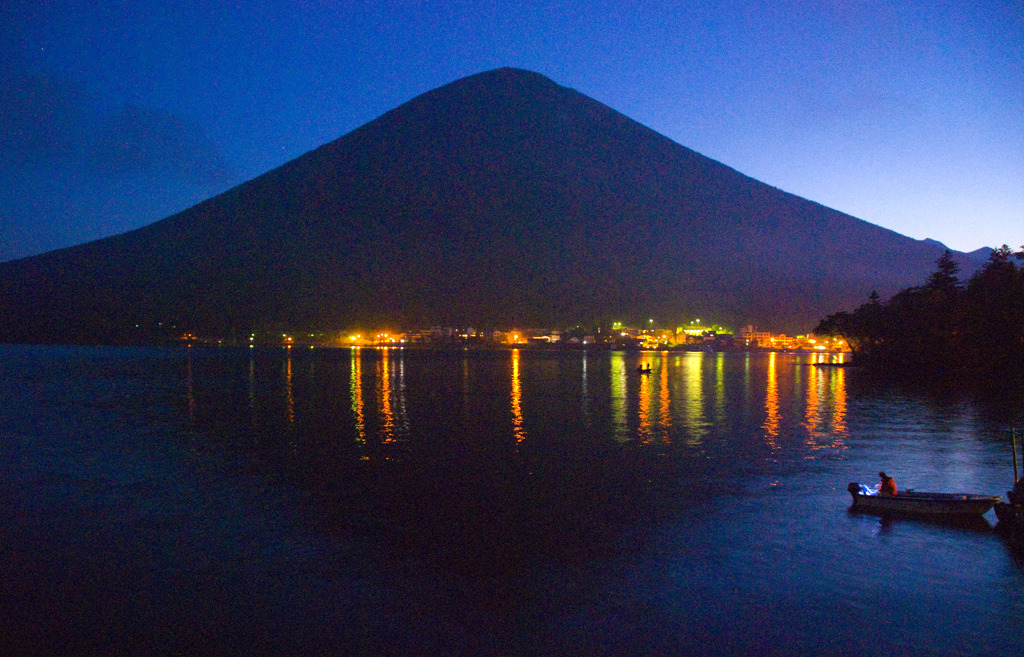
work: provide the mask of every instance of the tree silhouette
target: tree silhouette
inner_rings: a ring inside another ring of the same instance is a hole
[[[948,250],[936,261],[937,268],[923,286],[903,289],[885,303],[873,292],[868,302],[852,312],[839,312],[822,320],[814,331],[820,335],[841,336],[850,344],[855,361],[875,368],[925,374],[940,372],[966,372],[980,375],[1005,372],[1024,373],[1024,265],[1018,266],[1014,261],[1024,261],[1024,247],[1017,253],[1005,245],[992,252],[988,262],[963,285],[958,278],[959,269]]]
[[[930,276],[926,285],[928,289],[949,293],[953,293],[960,288],[960,282],[958,276],[959,270],[959,266],[955,261],[951,252],[948,248],[937,261],[937,271]]]

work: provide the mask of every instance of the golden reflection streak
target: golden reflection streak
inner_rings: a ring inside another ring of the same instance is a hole
[[[686,352],[683,362],[685,386],[684,421],[688,436],[687,444],[693,446],[700,445],[706,432],[704,413],[703,369],[704,352]]]
[[[778,448],[777,440],[779,433],[780,422],[778,388],[776,364],[776,352],[770,352],[767,373],[767,386],[765,404],[766,419],[763,425],[769,445],[774,449]]]
[[[750,379],[751,371],[751,356],[750,352],[746,352],[744,360],[743,391],[744,391],[744,410],[749,409],[750,399],[752,391]]]
[[[659,412],[660,428],[664,432],[663,439],[666,443],[669,441],[671,425],[671,397],[669,389],[668,362],[668,352],[662,352],[659,388]]]
[[[363,392],[362,387],[361,362],[360,347],[353,347],[351,350],[351,369],[350,392],[353,414],[355,418],[355,426],[357,434],[357,440],[365,445],[366,439]]]
[[[298,441],[296,433],[294,430],[295,416],[295,403],[293,387],[292,366],[292,359],[290,349],[285,362],[285,385],[286,407],[286,417],[289,427],[288,435],[289,437],[289,445],[293,451],[298,451]]]
[[[407,405],[405,374],[405,348],[397,350],[398,355],[397,362],[394,368],[394,376],[395,380],[393,385],[395,389],[394,395],[395,405],[395,431],[403,434],[407,434],[409,430],[409,423]]]
[[[833,413],[832,426],[835,437],[834,446],[840,446],[844,445],[844,438],[847,432],[847,427],[845,423],[845,418],[847,411],[847,394],[845,384],[845,368],[832,368],[830,383],[833,401]]]
[[[815,448],[845,448],[844,438],[847,428],[845,422],[847,410],[847,401],[845,383],[845,370],[840,367],[832,367],[825,369],[812,366],[810,375],[815,384],[808,392],[808,424],[811,437],[808,441],[809,445]],[[816,354],[812,361],[817,363],[841,362],[842,354],[838,354],[838,359],[828,354]],[[820,439],[828,437],[825,442]]]
[[[716,352],[715,375],[715,423],[720,425],[725,422],[726,397],[725,390],[725,354],[722,352]]]
[[[627,382],[625,362],[623,353],[615,351],[611,353],[610,364],[610,401],[612,409],[612,417],[615,430],[615,438],[621,442],[629,439],[627,423],[626,405],[627,395]]]
[[[385,347],[380,349],[381,357],[379,368],[380,394],[380,413],[382,420],[382,443],[390,443],[395,441],[394,430],[395,425],[392,404],[392,394],[390,374],[389,349]]]
[[[819,388],[819,368],[813,365],[808,368],[807,396],[806,401],[805,420],[803,425],[807,432],[807,444],[812,447],[817,445],[817,440],[819,433],[819,424],[821,421],[821,396]]]
[[[520,373],[520,349],[512,349],[512,356],[511,406],[513,418],[513,434],[517,444],[523,442],[526,437],[522,409],[522,393]]]
[[[293,390],[292,371],[292,360],[290,350],[285,365],[285,381],[286,403],[286,417],[289,424],[294,424],[295,420],[295,402]]]
[[[652,401],[652,384],[650,375],[644,375],[639,377],[638,408],[638,438],[641,443],[648,444],[651,442],[653,430],[651,421]],[[643,367],[642,361],[639,367]]]

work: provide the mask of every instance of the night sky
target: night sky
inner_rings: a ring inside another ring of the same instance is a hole
[[[204,2],[5,0],[0,22],[0,262],[131,230],[170,215],[324,144],[428,90],[473,73],[504,66],[531,69],[584,93],[686,146],[769,184],[918,239],[932,237],[959,251],[1024,242],[1024,4],[1019,0],[972,2],[784,2],[484,2],[340,2],[322,1]]]

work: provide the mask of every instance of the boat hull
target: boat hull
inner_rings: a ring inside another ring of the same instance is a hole
[[[905,515],[939,517],[980,517],[990,510],[1002,498],[998,496],[954,493],[904,492],[895,496],[865,495],[861,493],[859,484],[851,483],[847,489],[853,498],[853,510],[882,515]]]
[[[1024,507],[1014,504],[1000,502],[995,505],[995,510],[998,521],[997,530],[999,530],[1019,544],[1024,545]]]

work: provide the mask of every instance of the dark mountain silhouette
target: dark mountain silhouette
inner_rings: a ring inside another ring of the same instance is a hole
[[[422,95],[329,144],[179,214],[126,234],[0,265],[0,340],[8,342],[118,342],[131,340],[137,329],[163,323],[198,333],[241,336],[251,330],[460,325],[480,327],[547,326],[652,317],[666,323],[694,319],[804,333],[827,314],[861,304],[873,289],[884,295],[925,279],[944,248],[937,243],[919,242],[763,184],[684,147],[589,98],[528,70],[500,69],[462,79]]]

